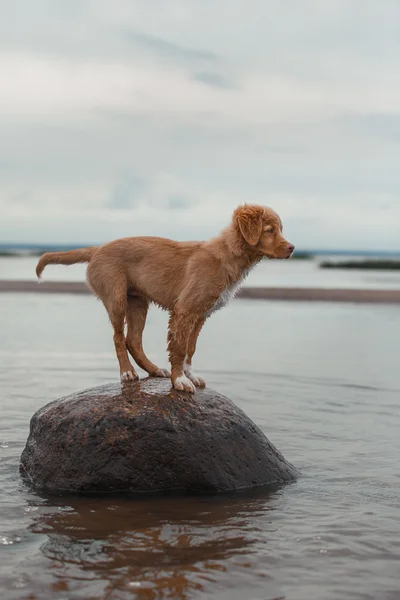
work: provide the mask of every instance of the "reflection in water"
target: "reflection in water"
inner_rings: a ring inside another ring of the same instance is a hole
[[[268,530],[268,511],[272,509],[274,501],[273,491],[263,488],[250,493],[208,497],[173,497],[132,499],[128,497],[84,498],[66,498],[63,506],[57,498],[58,510],[39,517],[31,528],[32,533],[46,534],[47,540],[42,547],[42,552],[57,571],[58,580],[57,589],[73,591],[76,597],[88,598],[101,593],[104,597],[160,599],[165,598],[190,598],[195,591],[207,591],[207,584],[220,581],[223,587],[231,586],[235,573],[252,567],[252,555],[260,541],[260,526],[257,519],[261,517],[263,531]],[[277,596],[267,596],[264,589],[263,599]]]
[[[18,297],[0,294],[1,334],[3,342],[0,351],[0,597],[9,600],[111,600],[168,598],[198,600],[274,600],[285,595],[287,600],[399,600],[400,516],[399,506],[400,396],[398,357],[400,314],[399,307],[236,302],[220,315],[204,333],[198,368],[208,373],[208,383],[234,400],[301,471],[303,476],[295,483],[270,496],[262,490],[251,496],[200,498],[39,498],[21,482],[18,471],[19,458],[25,444],[31,415],[40,407],[59,396],[114,380],[115,356],[101,353],[109,345],[109,328],[101,307],[84,297],[32,295]],[[150,355],[161,362],[157,353],[164,343],[165,315],[155,310],[148,323],[147,347]],[[238,344],[236,322],[245,323]],[[70,325],[75,314],[76,328]]]

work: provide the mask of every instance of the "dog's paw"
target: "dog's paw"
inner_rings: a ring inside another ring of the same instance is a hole
[[[121,380],[122,382],[129,381],[135,381],[139,379],[139,378],[136,372],[131,370],[123,372],[121,372]]]
[[[173,382],[173,386],[176,390],[181,391],[185,391],[191,393],[195,393],[196,389],[195,385],[192,382],[186,375],[184,375],[177,377]]]
[[[191,373],[185,373],[185,374],[192,382],[195,386],[200,388],[204,388],[206,387],[206,383],[205,380],[198,376],[193,372],[189,372]]]
[[[159,369],[150,376],[154,377],[165,378],[169,378],[171,375],[170,371],[169,371],[166,369],[161,369],[161,368]]]
[[[205,388],[206,386],[206,382],[200,377],[195,374],[192,370],[190,366],[185,366],[184,371],[186,377],[190,379],[195,386],[201,388]]]

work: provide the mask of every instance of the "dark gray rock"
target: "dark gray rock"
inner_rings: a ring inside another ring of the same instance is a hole
[[[146,379],[139,382],[98,387],[52,402],[40,410],[32,417],[29,437],[21,458],[21,473],[36,487],[50,491],[93,492],[128,491],[147,492],[172,490],[218,492],[289,481],[296,477],[296,471],[267,439],[261,431],[232,401],[210,389],[199,390],[193,395],[173,390],[168,380]]]

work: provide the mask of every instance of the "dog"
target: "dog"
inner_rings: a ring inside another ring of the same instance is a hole
[[[192,362],[199,334],[206,320],[216,311],[222,308],[237,292],[250,270],[265,257],[276,259],[289,259],[295,248],[283,235],[282,221],[276,212],[268,207],[244,204],[234,211],[230,225],[216,237],[207,241],[180,242],[157,237],[132,237],[119,239],[97,247],[90,247],[64,252],[45,253],[40,257],[36,270],[39,280],[47,264],[63,264],[88,263],[87,274],[88,285],[105,306],[114,331],[114,343],[122,381],[137,380],[138,376],[129,359],[128,350],[137,365],[153,377],[171,377],[172,386],[177,390],[194,393],[197,387],[203,388],[207,383],[192,370]],[[169,312],[168,335],[168,349],[171,372],[160,368],[149,360],[142,347],[142,335],[150,302]]]

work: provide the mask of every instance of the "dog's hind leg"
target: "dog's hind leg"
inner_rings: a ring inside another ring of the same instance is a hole
[[[143,349],[142,342],[142,336],[146,320],[149,304],[148,299],[143,296],[128,296],[127,311],[126,315],[127,321],[127,327],[126,346],[129,352],[139,367],[146,371],[151,377],[170,377],[169,371],[165,369],[161,369],[151,362],[146,355]]]
[[[121,284],[113,286],[113,294],[105,300],[102,298],[104,304],[107,310],[114,332],[114,344],[120,368],[120,376],[122,381],[135,380],[139,378],[137,373],[130,362],[125,341],[125,321],[127,309],[127,293],[126,286]]]
[[[184,363],[184,372],[187,377],[198,387],[202,388],[206,387],[206,382],[200,377],[195,374],[192,369],[192,359],[196,349],[197,340],[205,321],[205,318],[199,319],[197,323],[192,330],[189,336],[186,355]]]

